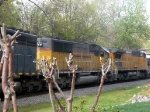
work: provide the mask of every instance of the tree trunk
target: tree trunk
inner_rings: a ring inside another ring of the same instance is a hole
[[[51,79],[47,79],[50,81],[48,81],[49,89],[49,93],[52,106],[54,112],[56,112],[56,109],[53,97],[53,88]]]
[[[2,88],[4,95],[4,99],[3,112],[8,112],[9,105],[10,99],[10,90],[7,83],[8,79],[8,75],[7,77],[8,73],[8,62],[9,54],[10,50],[8,46],[5,44],[4,48],[5,47],[3,54],[4,52],[3,56],[4,54],[4,60],[2,72]]]
[[[9,108],[10,97],[13,96],[12,99],[13,102],[14,112],[18,112],[18,110],[16,104],[17,104],[16,101],[16,97],[14,93],[15,93],[14,90],[13,74],[12,67],[12,53],[14,52],[10,53],[11,52],[11,48],[14,43],[16,38],[21,35],[17,35],[19,34],[19,30],[17,30],[15,34],[13,36],[9,35],[6,34],[6,27],[4,23],[2,28],[1,26],[1,34],[3,38],[0,38],[0,44],[3,49],[2,48],[3,52],[3,55],[1,61],[2,64],[3,62],[3,66],[1,63],[0,70],[2,70],[2,90],[4,94],[4,99],[3,112],[7,112]],[[8,67],[9,69],[9,80],[8,77]]]
[[[2,75],[2,72],[4,59],[3,54],[1,59],[0,66],[0,75]]]
[[[98,102],[102,88],[105,80],[105,76],[102,75],[101,80],[101,81],[98,92],[96,98],[95,102],[92,107],[91,110],[91,112],[94,112],[94,110]]]
[[[68,105],[68,112],[71,112],[72,110],[72,108],[73,96],[75,84],[75,80],[76,76],[75,69],[73,73],[73,74],[71,87],[70,98],[67,99]]]
[[[0,98],[0,112],[2,112],[2,103]]]
[[[17,102],[16,98],[15,89],[15,84],[13,78],[13,49],[12,49],[10,54],[9,55],[9,73],[8,82],[10,87],[11,93],[12,103],[14,111],[14,112],[18,112]]]

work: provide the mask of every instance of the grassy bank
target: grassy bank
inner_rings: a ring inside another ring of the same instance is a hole
[[[145,91],[149,90],[149,88],[135,87],[129,87],[127,88],[123,88],[115,90],[112,90],[104,92],[101,93],[100,99],[98,103],[98,107],[104,108],[107,109],[111,107],[112,107],[116,110],[119,110],[119,112],[150,112],[150,111],[146,110],[148,109],[142,111],[138,111],[137,107],[141,107],[139,108],[144,109],[147,107],[150,107],[150,104],[148,103],[137,103],[133,105],[134,104],[129,105],[125,105],[131,103],[131,98],[132,100],[133,95],[137,94],[142,91],[142,92]],[[89,112],[90,110],[90,108],[95,100],[96,94],[92,94],[90,95],[78,97],[76,97],[74,98],[73,107],[74,112]],[[23,107],[19,107],[19,112],[52,112],[51,103],[49,102],[43,102],[45,103],[41,103],[34,105],[30,105]],[[12,110],[9,112],[13,112]],[[122,105],[124,106],[121,106]]]
[[[142,103],[128,104],[122,106],[114,107],[114,110],[119,110],[119,112],[150,112],[150,102],[142,102]]]

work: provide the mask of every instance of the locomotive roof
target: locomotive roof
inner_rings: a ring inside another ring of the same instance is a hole
[[[48,39],[61,40],[65,40],[65,39],[52,36],[43,36],[39,38]]]
[[[121,49],[109,48],[108,49],[109,51],[113,53],[125,53],[126,51]]]
[[[20,32],[21,36],[28,38],[37,38],[37,36],[29,33],[29,31],[23,31],[22,29],[18,29]],[[17,31],[17,29],[13,27],[6,27],[6,33],[12,35]],[[0,25],[1,28],[3,26],[1,25]],[[1,34],[1,29],[0,32]]]
[[[39,38],[44,39],[49,39],[58,41],[63,42],[71,43],[76,44],[88,44],[90,43],[86,43],[78,42],[68,41],[64,39],[50,36],[51,37],[46,37],[44,36]],[[94,45],[96,45],[95,43]]]
[[[25,33],[29,31],[23,31],[25,32],[20,31],[21,36],[28,38],[37,38],[37,36],[29,33]],[[7,34],[10,34],[12,35],[17,31],[12,29],[7,28],[6,31]]]
[[[103,50],[109,53],[110,52],[107,48],[100,46],[100,50]]]

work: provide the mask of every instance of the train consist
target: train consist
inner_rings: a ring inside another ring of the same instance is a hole
[[[90,83],[99,83],[101,76],[101,69],[100,56],[103,62],[107,62],[108,59],[111,58],[112,62],[105,81],[108,82],[118,81],[139,78],[145,78],[149,77],[148,72],[149,60],[144,52],[140,51],[130,50],[126,50],[107,48],[93,44],[87,43],[82,43],[72,42],[56,38],[50,37],[41,37],[39,38],[35,35],[30,34],[22,31],[21,36],[17,38],[18,44],[15,44],[14,49],[14,71],[15,81],[17,85],[16,89],[17,93],[21,93],[23,91],[29,92],[42,90],[47,89],[47,86],[43,76],[40,70],[40,67],[33,62],[33,60],[44,59],[50,58],[49,64],[53,57],[56,57],[58,65],[58,69],[55,75],[58,83],[62,89],[70,85],[72,76],[70,71],[66,63],[65,57],[69,57],[69,53],[72,53],[74,57],[74,62],[78,67],[76,81],[76,85],[80,85]],[[15,33],[15,29],[11,29],[7,28],[7,33],[11,35]],[[2,94],[2,91],[0,87],[0,94]],[[3,55],[1,50],[0,55]]]

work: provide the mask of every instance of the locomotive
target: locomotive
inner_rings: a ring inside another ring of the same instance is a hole
[[[46,37],[42,37],[37,39],[37,59],[44,57],[52,59],[52,57],[56,57],[56,58],[58,62],[59,73],[57,77],[58,83],[62,86],[60,87],[65,87],[70,84],[71,77],[70,72],[65,62],[65,57],[66,57],[71,53],[73,54],[74,58],[74,64],[78,65],[78,70],[76,71],[77,75],[76,80],[76,84],[79,85],[89,83],[93,83],[98,82],[100,81],[101,73],[101,67],[100,58],[101,56],[103,63],[107,62],[107,61],[110,57],[112,61],[111,66],[108,72],[106,77],[105,82],[110,82],[118,80],[125,80],[139,78],[145,78],[149,75],[147,74],[148,66],[148,58],[147,60],[146,55],[143,51],[133,50],[123,50],[119,49],[107,48],[93,44],[85,43],[70,42],[65,40],[58,39]]]
[[[19,43],[14,45],[14,51],[13,62],[14,70],[13,68],[14,74],[14,80],[16,83],[16,92],[18,93],[22,93],[20,92],[25,91],[29,92],[33,90],[32,86],[29,85],[32,84],[33,81],[39,88],[39,84],[40,83],[36,84],[38,81],[36,74],[37,74],[36,70],[36,66],[35,63],[33,63],[34,58],[35,60],[36,54],[37,36],[30,34],[29,35],[29,31],[23,31],[25,32],[20,32],[21,36],[15,40]],[[13,35],[16,31],[16,29],[14,28],[7,28],[6,31],[7,34]],[[1,78],[0,81],[0,95],[4,94],[2,93],[1,82]],[[3,52],[0,49],[0,59],[1,57]]]
[[[14,79],[17,85],[16,88],[16,93],[20,93],[23,91],[27,92],[38,91],[42,90],[47,89],[47,85],[41,72],[40,66],[32,62],[35,60],[42,59],[46,59],[50,58],[49,64],[52,60],[54,56],[57,60],[58,69],[56,72],[55,76],[58,83],[61,88],[66,88],[64,87],[70,86],[72,77],[71,72],[68,68],[65,58],[69,56],[69,53],[72,53],[74,57],[74,64],[78,65],[78,69],[76,72],[76,85],[81,85],[89,83],[99,83],[101,76],[101,68],[100,57],[102,58],[102,62],[106,63],[109,58],[112,60],[111,65],[106,77],[105,82],[109,82],[141,78],[145,78],[149,77],[148,72],[148,58],[146,58],[145,52],[136,50],[124,50],[111,48],[107,48],[95,44],[87,43],[82,43],[67,41],[59,38],[49,37],[39,37],[35,35],[31,34],[27,31],[20,30],[21,36],[17,40],[18,44],[14,44],[14,57],[13,55],[14,61]],[[7,28],[7,34],[13,35],[17,29],[11,28]],[[1,84],[0,86],[0,94],[2,94]],[[3,54],[1,50],[0,56]]]

